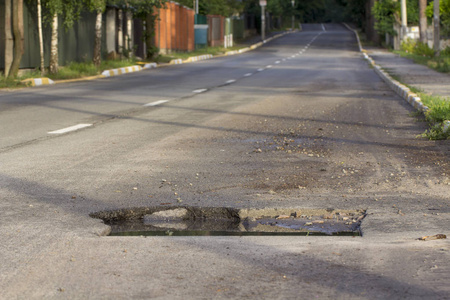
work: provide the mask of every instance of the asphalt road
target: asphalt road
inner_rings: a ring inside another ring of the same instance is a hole
[[[445,299],[450,297],[450,249],[448,240],[417,241],[423,235],[449,234],[450,220],[449,142],[417,138],[426,128],[410,107],[384,84],[361,57],[353,34],[340,25],[319,24],[304,26],[302,32],[289,34],[246,54],[141,72],[105,79],[0,93],[0,299],[195,299],[243,298],[278,299]],[[109,228],[100,220],[89,217],[90,212],[157,206],[170,206],[175,205],[248,208],[272,207],[366,209],[368,214],[362,224],[363,237],[104,237]],[[65,133],[54,132],[80,124],[91,126]]]

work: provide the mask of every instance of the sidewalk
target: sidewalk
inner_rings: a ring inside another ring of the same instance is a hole
[[[401,57],[385,49],[376,47],[364,47],[368,54],[375,62],[377,64],[392,75],[397,77],[403,83],[421,90],[428,94],[439,96],[450,97],[450,75],[445,73],[440,73],[429,68],[423,65],[416,64],[411,60]]]

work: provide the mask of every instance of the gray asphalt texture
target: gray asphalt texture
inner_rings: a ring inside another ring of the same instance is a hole
[[[130,74],[106,79],[0,93],[1,138],[0,143],[0,299],[325,299],[450,299],[450,240],[418,241],[421,236],[450,233],[449,141],[429,141],[418,137],[428,126],[411,115],[413,109],[387,87],[362,58],[354,34],[338,24],[305,25],[302,32],[286,35],[246,54]],[[181,205],[192,206],[254,208],[275,207],[365,209],[368,215],[362,222],[362,237],[104,237],[109,228],[100,220],[89,217],[92,212],[140,207]],[[94,124],[89,128],[61,135],[49,135],[48,132],[81,123]],[[158,100],[171,100],[154,108],[142,106]],[[203,93],[192,93],[197,89],[209,89]]]

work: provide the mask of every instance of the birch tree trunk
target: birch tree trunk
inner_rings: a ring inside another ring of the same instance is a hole
[[[14,47],[12,30],[11,23],[12,19],[11,12],[12,14],[11,7],[11,0],[5,0],[5,32],[4,30],[5,38],[5,45],[4,70],[4,74],[5,78],[8,77],[11,66],[13,59],[13,47]]]
[[[124,47],[123,40],[124,33],[123,32],[123,10],[119,9],[118,12],[118,52],[120,54],[120,58],[123,59],[123,51]]]
[[[101,48],[102,28],[102,12],[97,10],[97,14],[95,28],[95,36],[94,47],[93,62],[95,66],[100,66],[101,62]]]
[[[52,27],[51,43],[50,58],[50,64],[49,69],[50,73],[55,74],[58,72],[59,67],[58,46],[58,17],[57,13],[55,13],[53,18]]]
[[[38,32],[39,38],[40,58],[40,66],[41,76],[45,76],[44,55],[43,37],[42,26],[42,13],[41,0],[37,0],[37,4],[38,24]]]
[[[22,57],[24,50],[24,40],[23,17],[23,0],[13,0],[13,23],[14,49],[14,56],[9,74],[10,77],[14,77],[17,76],[19,70]]]

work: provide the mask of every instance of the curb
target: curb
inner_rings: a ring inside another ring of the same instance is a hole
[[[364,58],[368,61],[375,71],[391,88],[393,90],[401,97],[416,109],[424,113],[428,111],[428,107],[423,104],[420,97],[416,94],[412,92],[409,88],[393,78],[378,65],[375,62],[367,53],[362,47],[357,31],[353,29],[345,23],[343,23],[346,27],[346,28],[354,33],[357,39],[358,45],[361,53],[363,53]]]
[[[365,59],[373,66],[375,71],[391,88],[393,90],[413,107],[418,110],[424,114],[430,109],[422,103],[421,99],[418,95],[414,93],[406,86],[398,81],[394,79],[378,65],[376,63],[367,53],[367,51],[363,49],[357,31],[353,29],[345,23],[343,23],[348,29],[354,33],[357,39],[360,51],[362,52]],[[443,132],[446,133],[450,131],[450,121],[447,120],[442,123],[443,128]]]
[[[101,75],[108,77],[120,75],[127,73],[137,72],[142,70],[143,68],[140,66],[136,65],[134,66],[133,66],[121,68],[109,70],[104,71]]]
[[[138,65],[127,67],[108,70],[103,71],[100,75],[95,76],[72,79],[54,81],[48,78],[38,78],[26,79],[21,82],[25,83],[29,82],[31,86],[49,85],[50,84],[63,83],[76,82],[88,80],[92,80],[109,77],[121,75],[129,73],[143,71],[141,70],[161,67],[156,63],[138,63]],[[169,65],[176,65],[185,63],[194,62],[205,60],[212,59],[216,57],[221,57],[244,53],[255,49],[260,47],[266,43],[290,33],[298,32],[298,29],[293,31],[287,31],[276,35],[265,40],[245,48],[239,50],[229,51],[222,55],[215,56],[210,54],[191,57],[185,60],[179,59],[174,59],[170,61]]]
[[[35,78],[27,79],[20,81],[23,83],[27,83],[31,86],[38,86],[54,84],[56,83],[52,80],[48,78],[44,77],[45,78]]]

